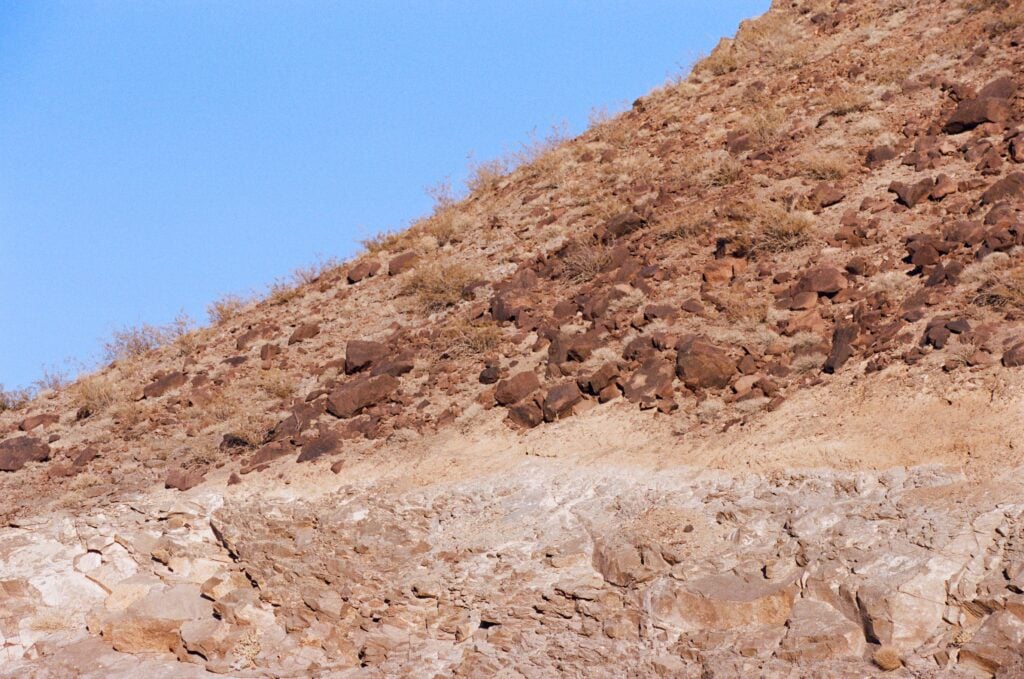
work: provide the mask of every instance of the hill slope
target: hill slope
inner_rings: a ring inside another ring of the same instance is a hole
[[[802,676],[809,669],[825,676],[1017,676],[1024,672],[1024,536],[1020,441],[1024,347],[1024,82],[1024,9],[1017,2],[781,2],[719,46],[689,77],[635,101],[631,110],[566,142],[539,146],[511,173],[482,166],[465,201],[440,200],[435,213],[404,232],[382,238],[354,262],[306,272],[262,301],[224,310],[220,322],[143,352],[145,332],[119,337],[120,358],[97,373],[0,416],[0,642],[1,673],[136,677],[140,667],[153,676]]]

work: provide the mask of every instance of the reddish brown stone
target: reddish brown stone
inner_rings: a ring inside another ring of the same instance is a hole
[[[382,343],[371,341],[353,340],[348,342],[346,346],[345,369],[346,374],[354,374],[372,367],[374,363],[383,360],[389,353],[388,347]]]
[[[812,268],[805,272],[796,286],[795,292],[812,292],[827,295],[834,294],[848,287],[848,282],[842,271],[835,267],[823,265]]]
[[[925,178],[914,184],[909,184],[902,182],[892,182],[889,187],[889,191],[895,193],[899,202],[908,207],[912,208],[929,196],[934,186],[934,181],[929,178]]]
[[[0,442],[0,471],[6,471],[11,472],[20,470],[29,462],[42,462],[50,459],[51,451],[49,445],[33,437],[27,436],[23,436],[11,439]]]
[[[188,471],[181,469],[174,469],[169,472],[165,480],[165,488],[172,489],[176,489],[180,491],[186,491],[202,483],[205,479],[205,473],[198,471]]]
[[[619,375],[618,367],[613,363],[608,363],[604,364],[597,370],[579,381],[579,386],[588,393],[596,396],[612,383]]]
[[[354,284],[373,276],[380,270],[381,264],[378,260],[372,259],[368,259],[358,263],[349,270],[347,274],[347,279],[349,284]]]
[[[403,273],[415,267],[419,260],[419,255],[412,251],[407,251],[397,255],[390,260],[388,264],[388,276],[394,276]]]
[[[999,201],[1013,198],[1024,192],[1024,173],[1020,172],[1015,172],[996,182],[986,190],[981,199],[981,205],[987,205],[992,204]]]
[[[1017,367],[1024,366],[1024,342],[1021,342],[1011,347],[1011,348],[1004,352],[1001,362],[1004,367]]]
[[[173,372],[155,380],[144,388],[143,393],[145,398],[158,398],[171,390],[177,389],[185,384],[187,380],[186,375],[181,372]]]
[[[294,449],[293,445],[286,441],[274,441],[262,447],[254,453],[252,457],[246,462],[241,473],[247,473],[255,468],[269,463],[279,458],[290,455]]]
[[[736,361],[730,357],[721,349],[704,341],[695,340],[680,347],[677,354],[676,373],[686,386],[691,389],[722,388],[728,385],[736,370]]]
[[[948,134],[957,134],[972,129],[985,122],[1003,123],[1011,117],[1012,111],[1008,100],[992,97],[979,98],[962,101],[942,129]]]
[[[400,380],[390,375],[382,375],[357,378],[338,387],[327,398],[327,412],[339,418],[348,418],[352,417],[368,407],[388,400],[400,386]]]
[[[18,428],[22,431],[27,432],[41,426],[46,427],[59,422],[59,415],[46,413],[28,417],[21,421]]]
[[[314,322],[307,322],[299,325],[292,333],[287,342],[289,346],[309,339],[319,334],[320,330],[319,325]]]
[[[536,391],[540,386],[540,382],[536,374],[531,371],[523,371],[509,378],[498,382],[495,391],[495,400],[500,405],[507,406],[521,401]]]
[[[543,413],[540,407],[534,401],[528,401],[511,406],[508,410],[508,420],[517,427],[524,428],[533,428],[543,422]]]
[[[622,385],[624,397],[631,402],[639,404],[641,408],[651,408],[658,407],[659,403],[663,401],[674,405],[674,395],[673,384],[676,372],[672,363],[669,359],[657,354],[650,354],[644,359],[641,368],[627,378]]]
[[[326,455],[333,455],[341,452],[341,439],[336,433],[325,433],[302,447],[301,451],[296,460],[299,463],[312,461]]]
[[[582,395],[575,381],[569,380],[556,385],[548,390],[542,405],[542,409],[545,421],[550,422],[563,417],[570,413],[573,406],[582,399]]]
[[[854,324],[841,324],[834,330],[831,349],[822,369],[826,373],[834,373],[842,367],[853,354],[852,344],[858,335],[858,327]]]

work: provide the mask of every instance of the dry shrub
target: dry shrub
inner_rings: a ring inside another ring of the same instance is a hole
[[[402,288],[403,294],[414,297],[421,311],[431,313],[453,306],[466,299],[465,288],[478,277],[474,271],[461,263],[431,261],[416,268],[407,278]]]
[[[730,156],[727,156],[722,158],[705,173],[702,178],[705,186],[710,187],[722,187],[730,185],[739,180],[743,175],[743,164]]]
[[[452,207],[448,207],[438,210],[424,221],[422,228],[424,232],[434,238],[438,246],[442,247],[450,243],[456,243],[461,241],[463,235],[471,226],[470,220],[465,216],[459,213]]]
[[[182,312],[171,323],[164,325],[143,324],[135,327],[125,327],[114,331],[111,336],[104,344],[105,358],[109,361],[124,360],[134,358],[154,349],[170,344],[193,329],[194,323],[188,315]]]
[[[89,413],[94,414],[101,412],[118,401],[121,397],[117,385],[108,377],[100,375],[91,375],[79,379],[71,388],[72,402],[77,408],[86,409]]]
[[[4,389],[2,384],[0,384],[0,413],[7,411],[14,411],[19,410],[27,405],[35,395],[31,389]]]
[[[839,117],[844,117],[852,113],[861,112],[869,108],[871,101],[864,93],[852,90],[839,90],[829,95],[825,98],[823,103],[829,114]]]
[[[444,334],[447,346],[446,352],[453,356],[476,356],[486,354],[495,350],[500,344],[502,337],[500,329],[492,323],[461,320],[446,328]]]
[[[994,272],[984,278],[978,287],[972,301],[975,305],[991,307],[1000,310],[1009,310],[1024,311],[1024,269],[1019,268],[1011,271]]]
[[[250,447],[256,447],[264,443],[274,423],[265,416],[251,413],[245,413],[228,423],[228,428],[225,434],[238,438]]]
[[[41,377],[34,381],[34,387],[40,391],[56,391],[65,388],[70,383],[66,371],[54,368],[44,368]]]
[[[815,152],[804,157],[800,163],[801,172],[806,176],[813,179],[824,181],[832,181],[844,178],[848,174],[850,162],[846,159],[839,155],[819,153]]]
[[[593,243],[579,243],[569,247],[563,258],[563,276],[572,283],[583,283],[591,280],[601,273],[610,260],[610,255],[605,247]]]
[[[477,162],[470,158],[469,167],[469,175],[466,181],[467,189],[472,193],[485,190],[494,185],[508,174],[510,168],[506,158],[497,158],[487,161]]]
[[[284,279],[277,279],[268,288],[267,300],[273,305],[283,305],[299,296],[299,288],[291,281]]]
[[[733,205],[723,217],[740,223],[730,240],[741,254],[751,255],[761,253],[774,254],[798,249],[811,242],[813,235],[813,215],[807,212],[791,211],[773,203],[742,202]]]
[[[709,55],[696,63],[693,68],[693,72],[700,74],[709,74],[715,76],[720,76],[737,70],[740,64],[733,41],[724,37]]]
[[[297,391],[297,386],[294,379],[289,375],[277,368],[262,372],[259,376],[259,386],[262,390],[270,395],[280,399],[288,399],[295,395]]]
[[[366,251],[371,254],[377,253],[386,250],[394,250],[401,249],[401,243],[407,238],[407,232],[403,231],[384,231],[373,236],[361,240],[360,243]]]
[[[311,264],[303,267],[296,268],[290,275],[292,281],[295,286],[305,286],[317,281],[324,275],[339,268],[341,264],[335,257],[326,257],[318,254],[315,261]]]
[[[782,127],[785,120],[785,112],[775,104],[769,104],[759,108],[747,118],[745,127],[755,145],[762,148],[772,146],[779,142],[783,136]]]
[[[682,240],[688,240],[708,233],[712,227],[712,222],[708,215],[699,215],[671,223],[660,229],[656,234],[659,240],[663,241]]]
[[[111,411],[115,424],[115,430],[124,440],[135,440],[141,437],[141,432],[136,431],[137,427],[148,420],[148,411],[142,402],[129,400],[117,403]]]
[[[791,363],[790,369],[797,374],[806,374],[820,370],[827,358],[824,353],[814,353],[797,356]]]
[[[209,304],[206,309],[208,317],[211,323],[215,325],[222,324],[238,315],[249,302],[240,296],[233,294],[228,294],[220,297]]]

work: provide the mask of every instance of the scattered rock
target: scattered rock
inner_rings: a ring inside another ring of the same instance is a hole
[[[43,462],[49,460],[51,452],[49,445],[33,437],[27,436],[22,436],[0,442],[0,471],[12,472],[21,470],[28,462]]]

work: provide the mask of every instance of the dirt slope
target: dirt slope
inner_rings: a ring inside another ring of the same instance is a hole
[[[375,243],[357,260],[309,272],[204,327],[149,351],[125,351],[107,367],[0,417],[0,676],[134,676],[141,662],[152,676],[766,676],[1024,676],[1024,496],[1021,492],[1024,318],[1024,6],[1017,2],[856,1],[782,2],[724,42],[688,76],[634,102],[631,110],[570,140],[533,149],[527,162],[506,174],[484,165],[461,202],[442,197],[433,216]]]

